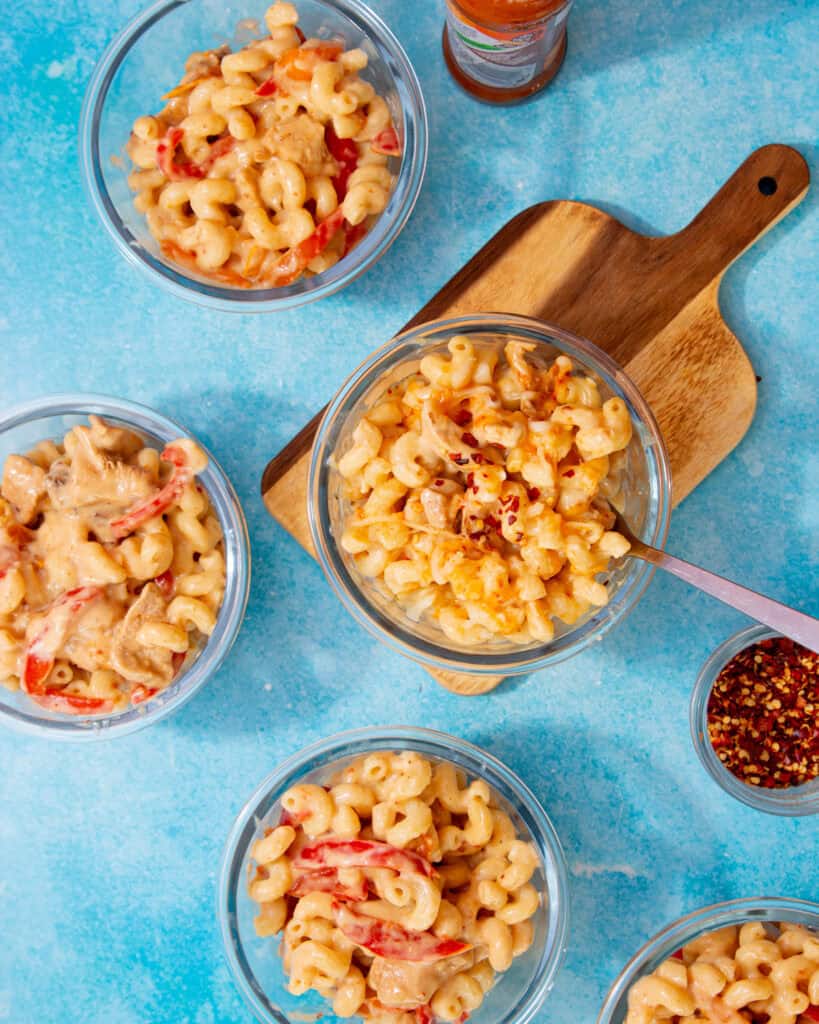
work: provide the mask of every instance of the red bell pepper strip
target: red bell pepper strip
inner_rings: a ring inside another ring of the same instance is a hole
[[[307,872],[298,876],[289,890],[288,895],[300,897],[312,892],[330,892],[338,901],[361,902],[366,901],[368,894],[368,886],[366,880],[362,877],[358,886],[345,885],[340,881],[337,868],[326,868],[315,871]]]
[[[339,207],[330,216],[320,223],[309,237],[283,254],[264,277],[264,283],[274,287],[290,284],[305,270],[309,262],[325,250],[337,232],[342,226],[344,219],[343,211]]]
[[[130,701],[132,705],[136,706],[147,701],[158,692],[158,688],[147,687],[143,684],[139,684],[131,691]]]
[[[404,873],[413,873],[431,877],[435,874],[433,865],[416,853],[398,848],[386,843],[357,839],[348,840],[331,838],[317,841],[303,848],[293,860],[292,865],[297,872],[314,870],[322,868],[381,867]]]
[[[465,952],[471,948],[470,944],[454,939],[439,938],[430,932],[412,932],[394,923],[358,914],[341,904],[334,902],[333,910],[337,926],[349,940],[375,955],[390,959],[411,962],[434,962]]]
[[[332,180],[339,204],[347,193],[347,185],[350,176],[356,168],[359,160],[359,152],[356,143],[351,139],[342,139],[338,137],[331,123],[328,123],[325,129],[325,139],[329,152],[339,165],[339,172]]]
[[[367,225],[363,222],[354,226],[345,226],[344,230],[345,234],[345,243],[342,257],[346,256],[350,251],[367,233]]]
[[[682,961],[683,959],[683,952],[680,948],[671,954],[672,958]]]
[[[174,160],[176,149],[185,134],[181,128],[176,127],[168,129],[166,133],[157,144],[157,166],[170,181],[178,181],[204,178],[217,159],[231,151],[235,143],[234,137],[228,136],[218,140],[211,146],[208,156],[202,164],[187,163],[178,165]]]
[[[803,1012],[803,1016],[804,1016],[811,1020],[819,1022],[819,1005],[811,1005]]]
[[[128,536],[144,523],[161,514],[180,497],[184,489],[193,478],[193,474],[189,468],[184,450],[170,443],[165,447],[160,456],[162,460],[173,464],[175,468],[166,484],[153,495],[134,504],[128,512],[110,522],[114,537],[118,540]]]
[[[274,78],[270,77],[260,84],[256,90],[256,95],[262,97],[266,97],[276,94],[278,87]]]
[[[53,602],[25,649],[21,677],[22,689],[30,695],[43,695],[47,693],[45,682],[53,667],[57,653],[64,640],[72,621],[88,604],[102,595],[103,589],[99,587],[78,587],[64,593]]]
[[[110,700],[65,693],[55,688],[49,688],[42,694],[34,694],[30,696],[34,702],[48,710],[69,714],[78,715],[96,713],[110,713],[113,709],[113,704]]]
[[[434,1024],[434,1016],[429,1004],[424,1004],[424,1005],[416,1007],[415,1012],[417,1024]]]
[[[393,156],[400,156],[402,153],[400,142],[396,130],[391,126],[384,129],[375,136],[371,141],[371,147],[373,152],[384,155]]]
[[[180,127],[169,128],[164,136],[158,141],[156,150],[157,158],[157,166],[170,181],[179,181],[194,178],[204,178],[204,171],[195,164],[177,165],[174,160],[176,148],[184,136],[184,132]]]

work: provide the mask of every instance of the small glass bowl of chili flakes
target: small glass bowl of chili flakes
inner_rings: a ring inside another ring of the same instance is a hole
[[[751,807],[774,814],[796,816],[819,813],[819,655],[764,626],[754,625],[732,636],[711,655],[700,672],[692,698],[690,712],[691,733],[698,756],[709,774],[726,792]]]

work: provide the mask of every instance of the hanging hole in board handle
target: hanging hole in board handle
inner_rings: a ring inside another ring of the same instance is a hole
[[[776,193],[778,186],[776,179],[770,176],[762,176],[758,182],[758,188],[760,193],[765,196],[771,196]]]

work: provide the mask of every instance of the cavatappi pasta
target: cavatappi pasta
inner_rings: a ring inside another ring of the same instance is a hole
[[[374,1024],[431,1024],[435,1021],[464,1021],[481,1003],[496,979],[533,941],[533,916],[540,906],[539,859],[532,844],[522,839],[485,781],[468,779],[450,763],[432,763],[415,752],[376,752],[349,764],[325,785],[297,784],[283,795],[281,821],[253,843],[249,895],[261,905],[254,924],[260,937],[283,933],[280,949],[290,992],[299,995],[312,988],[329,1000],[337,1017],[358,1016]]]
[[[630,547],[624,537],[612,529],[616,517],[608,501],[619,490],[623,452],[633,435],[629,409],[618,396],[603,400],[594,380],[575,372],[571,359],[561,354],[548,367],[534,358],[535,344],[520,342],[474,344],[466,335],[450,339],[448,355],[430,354],[421,359],[419,371],[393,386],[375,402],[352,430],[352,443],[334,456],[347,512],[339,542],[362,576],[374,579],[414,620],[429,619],[458,645],[476,645],[499,639],[524,644],[553,639],[555,618],[569,625],[609,600],[605,582],[596,578]]]
[[[739,927],[731,926],[707,933],[687,944],[652,973],[641,978],[630,988],[626,1024],[777,1024],[815,1024],[819,1019],[819,934],[791,922],[773,923],[750,922]]]
[[[66,434],[61,445],[47,439],[25,456],[9,455],[4,465],[0,495],[0,681],[49,710],[70,714],[108,714],[148,700],[167,687],[183,665],[197,654],[214,627],[226,583],[221,526],[196,476],[207,466],[207,458],[194,442],[184,439],[169,443],[162,452],[150,447],[136,434],[91,415],[88,426],[78,425]]]
[[[136,194],[135,203],[166,258],[228,286],[267,288],[287,285],[301,276],[325,272],[359,241],[385,207],[395,182],[387,158],[400,155],[399,141],[386,102],[360,75],[369,61],[363,49],[346,49],[340,40],[304,39],[293,4],[278,2],[266,10],[265,23],[270,34],[233,53],[226,47],[189,56],[181,83],[164,97],[168,103],[158,115],[138,117],[126,148],[135,168],[127,180]]]

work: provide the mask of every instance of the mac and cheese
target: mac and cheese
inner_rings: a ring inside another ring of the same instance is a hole
[[[74,426],[60,444],[44,440],[25,456],[11,455],[6,459],[0,489],[0,681],[49,710],[70,714],[103,714],[148,700],[167,687],[185,663],[196,656],[214,627],[226,583],[221,526],[197,477],[208,463],[205,454],[190,439],[175,440],[159,453],[136,434],[91,415],[88,426]]]
[[[819,934],[791,922],[772,924],[752,922],[740,926],[731,926],[702,935],[686,945],[651,974],[641,978],[630,988],[626,1024],[746,1024],[764,1021],[768,1024],[808,1024],[819,1020]]]
[[[266,830],[251,848],[250,897],[261,905],[255,924],[260,937],[283,933],[281,951],[291,993],[299,995],[312,988],[332,1002],[333,1013],[341,1017],[357,1016],[377,1024],[430,1024],[434,1021],[464,1021],[483,1001],[495,978],[533,943],[533,916],[541,904],[538,856],[532,844],[523,840],[485,781],[469,781],[452,764],[430,762],[416,753],[383,751],[353,761],[325,785],[295,784],[283,797],[280,824]]]
[[[555,617],[568,625],[609,600],[605,582],[597,577],[630,548],[624,537],[612,529],[616,517],[608,502],[618,491],[622,455],[633,434],[628,408],[620,397],[602,398],[594,379],[575,373],[571,359],[561,354],[548,366],[536,361],[534,343],[475,344],[465,335],[450,339],[448,356],[431,354],[421,359],[419,370],[385,392],[353,428],[351,445],[335,457],[347,511],[340,544],[364,577],[375,578],[412,618],[433,620],[450,640],[469,646],[500,638],[522,644],[553,639]]]
[[[387,158],[400,155],[400,146],[386,102],[359,74],[369,62],[363,49],[346,50],[339,40],[304,39],[293,4],[278,2],[265,12],[268,35],[233,53],[226,47],[190,55],[182,82],[165,96],[167,105],[158,115],[138,117],[126,148],[135,168],[128,178],[137,204],[165,257],[214,280],[235,287],[273,288],[328,269],[358,242],[385,207],[395,182]]]

